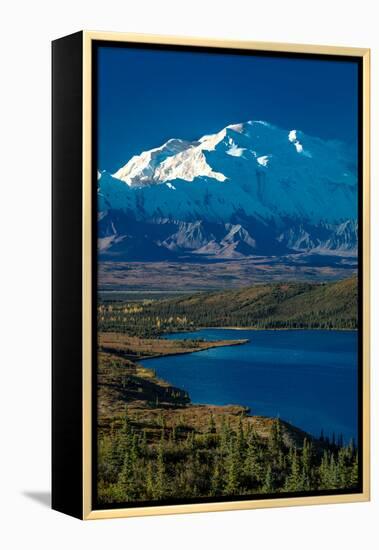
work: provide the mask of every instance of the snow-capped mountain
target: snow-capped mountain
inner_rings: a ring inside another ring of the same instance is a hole
[[[197,141],[171,139],[161,146],[134,156],[114,174],[98,173],[99,235],[100,253],[105,257],[133,259],[138,248],[145,247],[147,257],[172,258],[182,254],[206,258],[239,258],[253,255],[284,254],[301,251],[355,256],[357,247],[357,164],[356,153],[344,143],[308,136],[294,129],[284,130],[262,121],[250,121],[245,123],[230,125],[215,134],[203,136]],[[145,256],[141,249],[138,256]]]

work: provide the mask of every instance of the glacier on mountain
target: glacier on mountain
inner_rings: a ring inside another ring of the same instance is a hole
[[[195,141],[172,139],[158,147],[135,156],[113,174],[98,172],[99,235],[102,253],[110,253],[117,243],[117,250],[129,249],[126,243],[137,242],[141,237],[138,232],[144,227],[144,238],[162,253],[166,252],[170,258],[174,254],[197,254],[201,257],[237,258],[257,254],[282,254],[303,251],[325,254],[357,255],[357,155],[353,148],[342,142],[311,137],[298,130],[284,130],[264,121],[249,121],[227,126],[215,134],[206,135]],[[134,223],[125,223],[127,218]]]

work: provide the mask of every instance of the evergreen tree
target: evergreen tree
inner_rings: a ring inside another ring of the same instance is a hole
[[[348,447],[341,447],[338,452],[337,466],[338,476],[338,484],[339,488],[344,488],[348,486],[351,478],[351,472],[349,456],[349,451]]]
[[[302,470],[301,477],[301,482],[300,484],[303,490],[310,491],[312,484],[312,447],[305,437],[303,444],[301,459],[301,466]]]
[[[152,500],[154,497],[156,493],[155,494],[154,478],[152,462],[150,461],[149,461],[146,468],[146,479],[145,483],[146,489],[146,496],[148,500]]]
[[[217,454],[214,461],[213,472],[211,482],[211,495],[213,496],[217,496],[221,494],[222,494],[223,485],[222,472],[219,456],[218,458]]]
[[[276,418],[271,426],[269,440],[269,445],[272,452],[276,455],[282,450],[283,446],[283,441],[282,426],[279,418]]]
[[[233,495],[238,493],[239,485],[239,468],[237,452],[236,448],[236,444],[233,437],[230,442],[229,449],[229,453],[227,459],[227,469],[226,484],[225,491],[227,495]]]
[[[121,499],[125,501],[129,501],[134,499],[135,495],[134,470],[134,464],[133,462],[131,448],[126,448],[122,468],[119,476],[118,483],[121,493]]]
[[[242,419],[242,415],[239,415],[239,420],[237,432],[237,439],[236,444],[238,456],[238,458],[241,463],[244,459],[245,451],[245,438],[243,424]]]
[[[248,483],[254,486],[257,482],[259,478],[258,448],[258,440],[256,434],[253,432],[251,432],[249,437],[247,443],[246,453],[243,468],[244,475],[248,482]]]
[[[158,447],[157,458],[156,479],[155,484],[154,497],[157,499],[161,499],[165,496],[166,488],[166,472],[164,458],[164,432],[162,428],[161,440]]]
[[[231,435],[230,431],[230,427],[226,422],[224,416],[222,418],[220,434],[220,451],[223,456],[227,456],[229,449],[230,439]]]
[[[339,484],[338,473],[338,468],[335,459],[334,454],[332,453],[330,458],[329,467],[329,489],[334,489],[338,488]]]
[[[140,452],[139,451],[139,439],[137,433],[132,433],[131,440],[131,447],[130,451],[131,455],[131,460],[133,464],[136,464],[138,460]]]
[[[154,411],[130,418],[127,407],[123,416],[109,419],[109,428],[103,426],[98,443],[98,493],[100,502],[107,503],[129,501],[160,500],[172,495],[178,498],[192,498],[205,496],[242,495],[246,494],[313,491],[357,487],[359,480],[359,464],[357,450],[353,442],[341,447],[341,441],[331,443],[325,438],[323,443],[324,453],[322,457],[318,447],[314,448],[311,439],[305,439],[302,448],[288,447],[283,437],[283,425],[278,418],[270,424],[270,431],[268,439],[258,422],[260,433],[255,432],[253,421],[232,415],[211,413],[205,420],[205,425],[192,421],[189,415],[186,429],[176,429],[179,411],[169,415],[164,411]],[[169,427],[164,422],[163,412],[169,421]],[[155,439],[160,426],[160,439]]]
[[[117,447],[117,455],[116,462],[122,466],[119,469],[118,486],[122,496],[121,498],[126,501],[133,500],[135,495],[134,486],[134,470],[136,463],[136,458],[134,438],[132,431],[130,420],[127,407],[125,408],[124,416]]]
[[[272,493],[274,490],[273,477],[271,465],[269,464],[267,468],[264,484],[261,490],[265,493]]]
[[[319,487],[322,489],[328,489],[330,485],[330,477],[329,458],[329,454],[325,449],[319,469]]]
[[[300,464],[298,454],[296,448],[292,448],[290,455],[290,474],[286,477],[285,490],[289,492],[298,491],[302,489]]]
[[[356,487],[358,486],[359,478],[359,466],[358,453],[356,453],[353,462],[350,478],[350,486],[352,487]]]

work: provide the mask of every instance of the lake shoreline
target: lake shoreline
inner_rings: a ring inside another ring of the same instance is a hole
[[[343,435],[346,442],[356,437],[355,428],[350,426],[349,414],[336,414],[334,398],[330,399],[332,384],[338,384],[340,395],[350,395],[355,375],[345,370],[346,377],[341,379],[341,370],[329,370],[329,365],[335,366],[335,352],[341,348],[345,350],[345,342],[356,338],[357,332],[344,330],[304,331],[296,336],[293,329],[276,331],[270,335],[267,331],[254,329],[250,335],[246,350],[227,351],[227,346],[220,346],[220,351],[212,355],[202,354],[190,361],[191,351],[181,358],[170,360],[166,357],[156,364],[142,362],[146,367],[155,369],[158,377],[167,380],[176,387],[185,388],[194,404],[221,406],[227,403],[234,403],[250,409],[252,416],[259,415],[271,418],[279,416],[293,426],[297,426],[315,437],[323,430],[331,437],[333,432]],[[199,330],[199,334],[193,335],[188,332],[176,332],[178,339],[202,338],[201,332],[210,330],[206,337],[210,343],[217,337],[216,330],[245,330],[241,327],[208,327]],[[260,348],[263,339],[269,346],[276,341],[275,333],[280,340],[285,342],[283,355],[278,347],[273,345],[273,357],[268,362],[265,348]],[[317,345],[312,350],[307,343],[315,339],[321,344],[326,338],[328,343],[322,352],[326,354],[326,359],[319,355],[321,346]],[[314,394],[319,394],[324,402],[322,409],[314,399]],[[340,342],[335,351],[329,350],[330,342]],[[235,378],[245,381],[237,384],[237,391],[231,389],[235,384]],[[284,361],[280,370],[276,368],[290,353],[290,360]],[[219,395],[220,379],[224,385],[223,394]],[[302,351],[302,355],[292,353],[298,350],[297,341]],[[246,361],[252,364],[247,371],[244,365]],[[220,333],[220,339],[233,336]],[[294,347],[286,348],[288,338]],[[218,383],[216,394],[214,388],[214,380]],[[312,376],[312,389],[308,380]],[[309,415],[309,409],[313,409],[313,415]],[[304,390],[308,398],[303,399]],[[273,379],[273,368],[275,368],[275,377]],[[288,396],[285,388],[289,387]],[[293,371],[296,366],[300,370]],[[342,404],[348,401],[344,398]],[[288,380],[292,381],[288,387]]]
[[[202,352],[206,351],[210,349],[214,349],[222,347],[227,347],[243,345],[248,343],[251,341],[248,339],[241,339],[239,340],[222,340],[210,341],[204,342],[207,344],[207,348],[196,349],[183,351],[179,351],[172,353],[164,353],[153,355],[146,356],[141,356],[137,361],[145,361],[150,359],[154,359],[166,357],[172,357],[176,356]],[[184,334],[182,333],[176,333],[179,334]],[[170,334],[175,334],[174,332]]]
[[[221,327],[217,326],[200,326],[190,330],[175,330],[171,332],[165,332],[160,335],[164,339],[171,335],[178,334],[190,334],[204,330],[223,330],[246,331],[255,331],[259,332],[264,331],[275,331],[279,332],[292,331],[317,331],[340,332],[350,332],[357,333],[359,329],[337,328],[301,328],[297,327],[281,328],[264,328],[252,327],[224,326]]]
[[[292,331],[296,330],[303,331],[325,331],[336,332],[334,331],[343,332],[357,332],[359,329],[341,328],[319,328],[299,327],[277,328],[267,328],[249,327],[227,326],[220,327],[214,326],[206,326],[202,327],[198,327],[193,331],[187,331],[189,332],[193,332],[210,329],[215,330],[237,330],[244,331],[242,330],[257,331]]]

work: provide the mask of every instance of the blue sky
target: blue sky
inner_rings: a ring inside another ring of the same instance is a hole
[[[300,129],[306,133],[328,139],[341,139],[352,143],[357,137],[357,106],[358,76],[357,63],[349,62],[201,53],[110,47],[100,46],[98,50],[98,167],[113,173],[134,155],[160,145],[169,138],[196,139],[205,134],[214,133],[229,124],[251,120],[265,120],[286,129]]]

